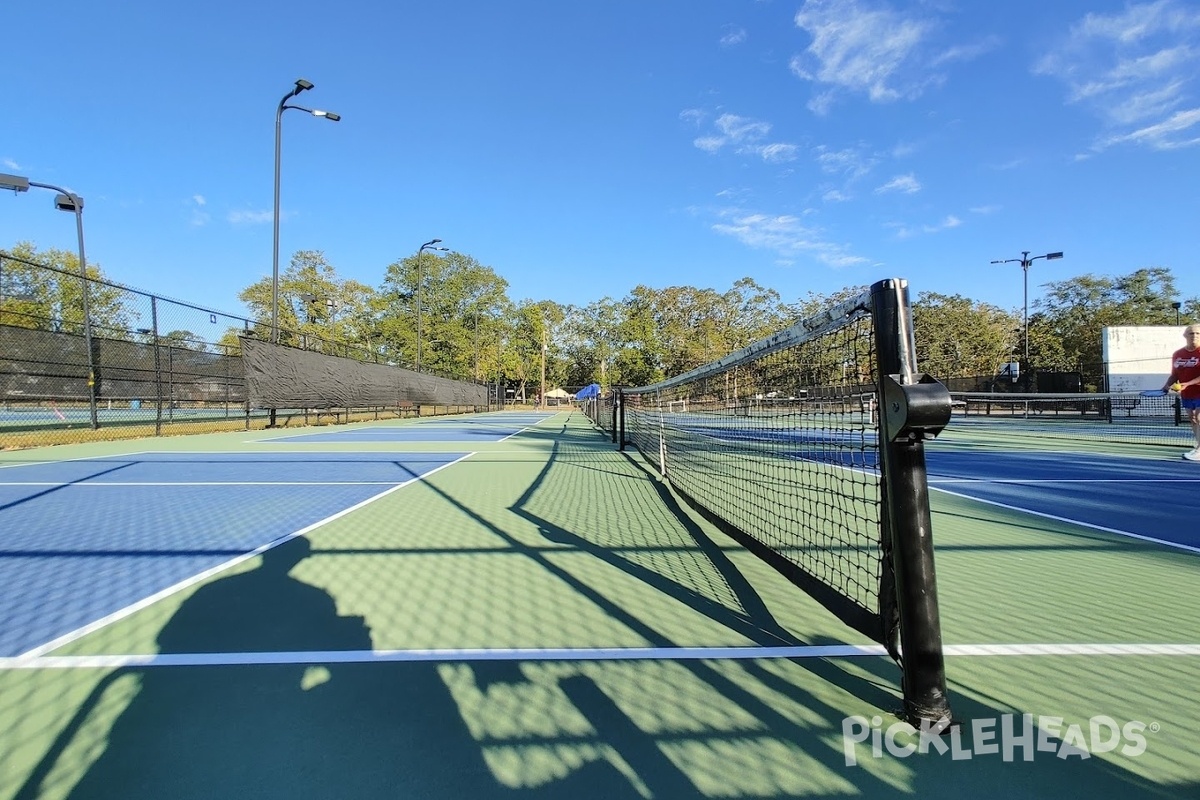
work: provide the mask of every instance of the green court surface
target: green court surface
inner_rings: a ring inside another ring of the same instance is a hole
[[[271,444],[269,430],[0,453],[0,466],[142,452],[467,452],[473,454],[312,528],[302,535],[73,636],[51,651],[0,659],[0,798],[876,798],[934,796],[975,798],[1200,797],[1200,554],[943,493],[931,494],[947,675],[957,733],[923,740],[898,721],[900,669],[877,648],[684,505],[634,452],[622,453],[580,413],[563,412],[499,443],[377,441]],[[970,448],[973,440],[948,433],[935,446]],[[138,570],[134,556],[111,568]]]

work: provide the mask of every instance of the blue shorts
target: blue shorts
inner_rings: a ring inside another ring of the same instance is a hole
[[[1181,398],[1180,402],[1183,409],[1192,410],[1200,409],[1200,398]]]

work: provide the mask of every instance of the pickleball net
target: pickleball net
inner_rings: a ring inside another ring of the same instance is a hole
[[[1150,396],[1137,392],[1087,393],[1038,393],[952,392],[955,426],[958,430],[1002,437],[1010,441],[1025,438],[1155,445],[1190,446],[1193,442],[1192,431],[1177,394]]]
[[[892,279],[721,359],[650,386],[618,390],[615,440],[631,444],[702,514],[791,579],[851,627],[884,644],[904,669],[905,712],[911,719],[948,719],[922,439],[940,430],[951,414],[949,395],[941,385],[916,373],[906,282]],[[607,430],[605,408],[597,407],[598,422]],[[881,414],[883,397],[891,411]]]

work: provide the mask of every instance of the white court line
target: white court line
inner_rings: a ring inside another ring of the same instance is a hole
[[[975,483],[998,484],[1059,484],[1082,483],[1086,484],[1099,483],[1200,483],[1200,478],[1070,478],[1037,479],[1017,478],[974,478],[940,477],[930,476],[928,480],[930,484],[937,483]]]
[[[134,451],[129,453],[91,456],[85,456],[47,461],[35,461],[15,463],[8,463],[0,464],[0,469],[21,467],[38,466],[43,466],[55,464],[61,464],[82,461],[106,459],[119,459],[132,456],[143,455],[161,451]]]
[[[271,665],[353,663],[520,661],[582,661],[776,659],[886,657],[888,653],[882,645],[822,645],[779,647],[693,647],[434,649],[393,650],[261,652],[64,656],[27,655],[0,658],[0,670],[201,666]],[[944,655],[958,657],[1064,656],[1200,656],[1200,644],[1082,644],[985,644],[944,646]]]
[[[972,501],[990,505],[1008,510],[1071,524],[1116,535],[1135,539],[1200,554],[1200,548],[1179,543],[1085,522],[1071,518],[1046,513],[1019,506],[1003,503],[953,491],[937,486],[930,482],[928,488],[949,495]]]
[[[366,506],[396,491],[470,457],[474,453],[468,453],[452,461],[441,465],[417,477],[411,478],[367,499],[296,531],[285,535],[188,578],[108,615],[32,649],[21,655],[16,659],[35,658],[79,639],[183,590],[195,585],[221,572],[296,538],[307,534],[329,523]]]
[[[100,487],[150,487],[175,486],[346,486],[395,485],[395,481],[221,481],[195,482],[184,481],[172,482],[126,482],[98,480],[88,478],[80,481],[62,482],[0,482],[0,486],[45,487],[64,487],[68,486],[85,488]]]

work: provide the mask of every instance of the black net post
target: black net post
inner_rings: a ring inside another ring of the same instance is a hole
[[[617,424],[614,426],[618,444],[618,449],[624,452],[626,443],[625,432],[625,397],[622,389],[618,388],[616,398]]]
[[[619,389],[614,387],[612,391],[611,426],[611,435],[613,444],[618,442],[618,421],[620,401],[620,393]]]
[[[878,363],[880,462],[883,484],[883,534],[894,575],[894,594],[898,615],[905,717],[912,723],[950,721],[951,714],[946,687],[923,439],[939,432],[950,419],[950,394],[941,383],[916,371],[914,342],[906,282],[895,279],[877,282],[871,288]],[[881,595],[881,606],[892,599]],[[894,647],[894,637],[889,633],[889,647]],[[891,615],[884,613],[885,625]]]

